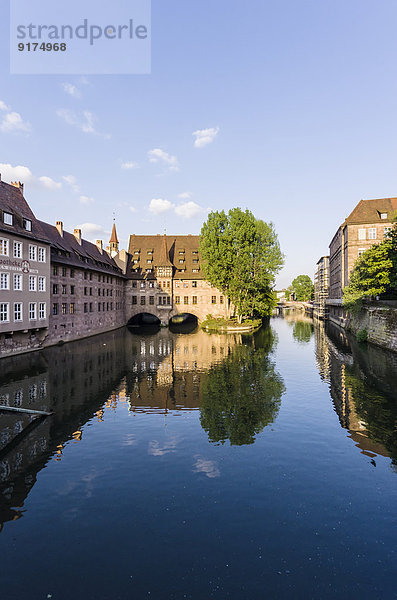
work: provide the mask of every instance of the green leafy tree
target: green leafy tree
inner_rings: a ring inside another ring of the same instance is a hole
[[[220,211],[211,212],[201,231],[200,247],[204,277],[213,285],[220,289],[236,308],[239,321],[247,317],[261,317],[270,315],[275,303],[272,291],[275,276],[282,267],[284,260],[273,225],[256,219],[250,211],[243,211],[239,208],[234,208],[227,213]]]
[[[390,237],[379,244],[375,244],[368,249],[358,258],[350,275],[349,285],[344,288],[343,297],[343,303],[345,307],[352,309],[357,306],[364,299],[371,296],[376,296],[392,291],[392,281],[395,276],[393,272],[393,239]]]
[[[312,299],[314,292],[314,285],[311,279],[308,275],[299,275],[293,280],[292,285],[292,290],[295,294],[295,299],[300,302],[306,302]]]
[[[312,323],[303,321],[295,320],[293,327],[293,335],[294,339],[300,343],[308,343],[311,339],[314,329]]]
[[[254,443],[255,437],[266,426],[273,422],[277,414],[285,387],[281,376],[276,372],[274,364],[268,356],[276,342],[271,327],[261,329],[250,344],[238,346],[222,363],[215,365],[203,376],[200,388],[200,419],[202,427],[207,432],[211,442],[224,444],[228,439],[231,445],[242,445]]]

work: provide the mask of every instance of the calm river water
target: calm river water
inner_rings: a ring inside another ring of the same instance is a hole
[[[0,591],[2,599],[104,600],[255,599],[389,599],[397,597],[397,356],[373,347],[362,347],[339,332],[302,319],[277,318],[253,336],[207,334],[200,331],[182,335],[165,330],[140,335],[124,330],[0,362],[0,404],[55,411],[55,415],[37,423],[30,417],[0,412]]]

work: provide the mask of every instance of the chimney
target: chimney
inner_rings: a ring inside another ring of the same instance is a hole
[[[60,236],[63,237],[63,222],[61,221],[56,221],[56,228]]]
[[[20,189],[22,194],[23,194],[24,188],[24,184],[19,181],[17,182],[12,182],[11,180],[11,185]]]
[[[74,236],[79,244],[81,245],[82,244],[81,235],[81,229],[74,229]]]
[[[100,253],[103,254],[103,251],[102,240],[96,240],[96,245]]]

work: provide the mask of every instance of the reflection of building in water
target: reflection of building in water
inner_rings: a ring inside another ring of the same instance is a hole
[[[360,350],[354,345],[354,341],[349,339],[344,331],[331,325],[326,328],[323,324],[319,323],[315,327],[316,353],[317,364],[321,377],[329,383],[331,396],[342,427],[348,430],[351,437],[362,453],[372,457],[376,455],[393,456],[393,452],[386,444],[390,436],[386,434],[388,417],[390,429],[394,429],[394,421],[391,415],[385,412],[371,415],[367,408],[367,401],[372,408],[376,399],[379,409],[382,405],[387,411],[388,398],[368,384],[366,371],[359,354]],[[383,423],[380,429],[378,419]]]

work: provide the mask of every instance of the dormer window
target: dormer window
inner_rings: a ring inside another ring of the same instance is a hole
[[[138,250],[137,249],[134,253],[135,255],[139,255],[140,251]]]
[[[4,224],[13,226],[13,216],[11,213],[5,212],[3,214],[3,218]]]
[[[28,219],[23,219],[23,225],[24,229],[28,231],[32,231],[32,221]]]
[[[386,220],[388,216],[388,214],[383,212],[381,213],[380,214],[380,218]]]
[[[183,264],[184,263],[184,259],[182,258],[183,259],[179,259],[179,263]]]

